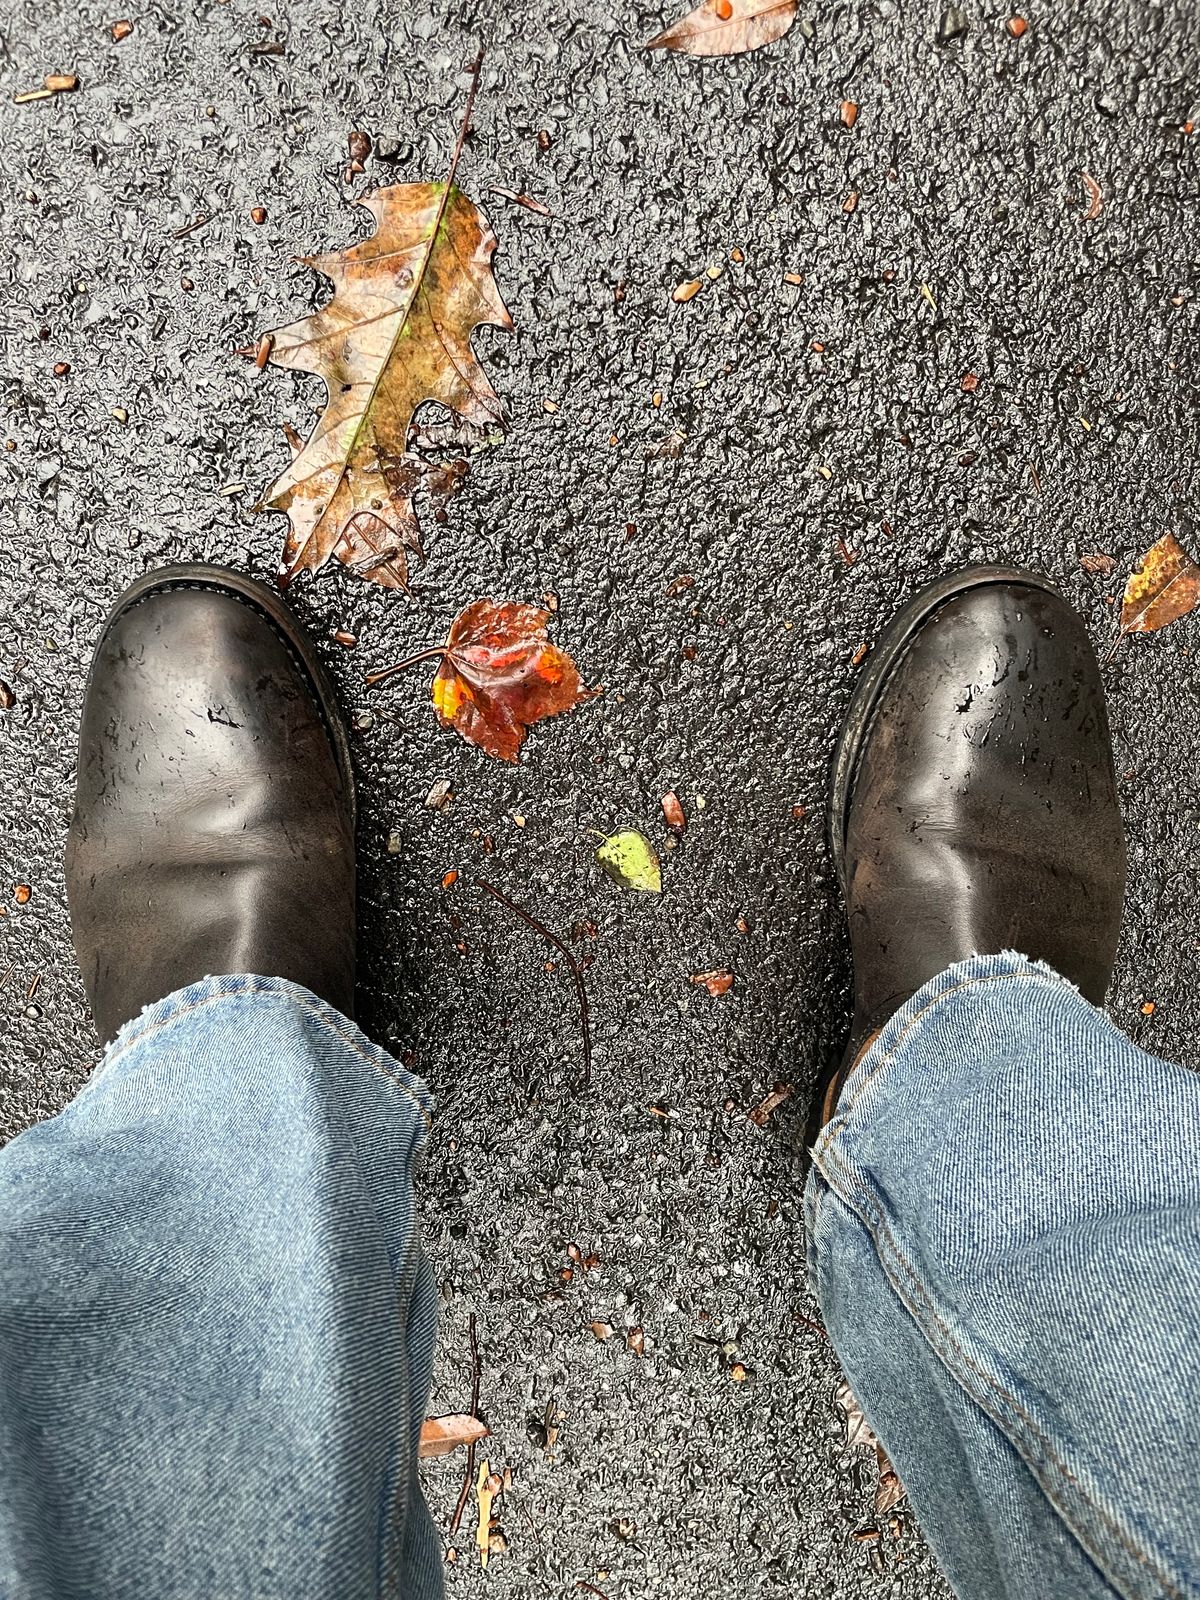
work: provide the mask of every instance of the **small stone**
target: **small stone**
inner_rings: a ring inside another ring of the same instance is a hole
[[[543,129],[538,132],[537,137],[537,144],[540,151],[545,152],[551,148],[552,140],[550,133]]]
[[[266,208],[260,205],[252,208],[250,214],[253,224],[261,226],[266,222],[268,215]]]
[[[6,681],[0,679],[0,710],[10,711],[16,703],[16,696],[14,690]]]
[[[598,1342],[606,1342],[613,1337],[613,1329],[610,1323],[595,1320],[591,1325],[591,1331]]]
[[[134,27],[132,20],[128,19],[119,19],[111,25],[111,36],[114,42],[121,42],[132,34]]]
[[[453,799],[452,781],[447,778],[441,778],[434,783],[424,800],[425,807],[441,812]]]
[[[701,280],[696,279],[683,282],[676,286],[671,295],[672,300],[678,304],[685,304],[694,298],[699,292],[701,288]]]
[[[372,141],[370,135],[364,131],[354,130],[348,134],[348,151],[351,162],[365,163],[372,151]]]
[[[121,425],[124,426],[128,421],[129,414],[127,409],[123,407],[115,407],[110,409],[110,416]]]
[[[937,44],[944,45],[965,36],[968,30],[968,21],[966,13],[960,6],[950,6],[943,11],[937,36]]]
[[[28,903],[32,894],[32,889],[28,884],[20,883],[14,887],[14,899],[18,905],[24,905]]]
[[[399,829],[394,828],[389,831],[386,843],[387,854],[398,855],[404,851],[404,838]]]
[[[53,373],[56,377],[63,377],[69,375],[71,371],[71,365],[63,360],[54,364]]]
[[[843,125],[848,129],[852,129],[857,121],[859,110],[857,103],[849,100],[843,100],[840,107],[840,115]]]
[[[375,716],[371,711],[364,709],[353,713],[352,725],[355,732],[364,733],[371,731],[375,723]]]
[[[1014,16],[1007,23],[1007,30],[1013,38],[1020,39],[1027,32],[1028,24],[1024,17]]]

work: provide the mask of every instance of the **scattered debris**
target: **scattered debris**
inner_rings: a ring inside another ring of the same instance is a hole
[[[698,294],[702,286],[702,279],[692,279],[679,284],[671,291],[671,298],[675,303],[682,304],[689,302]]]
[[[553,215],[549,207],[530,195],[496,185],[491,185],[488,191],[502,197],[537,214],[548,217]]]
[[[601,1343],[609,1341],[613,1336],[613,1326],[607,1322],[598,1320],[591,1323],[591,1331],[595,1339]]]
[[[212,220],[211,214],[200,212],[194,217],[192,221],[173,231],[170,237],[177,240],[184,238],[203,227]]]
[[[777,40],[788,32],[796,18],[797,0],[703,0],[702,4],[652,39],[644,47],[649,50],[664,49],[699,56],[729,55],[747,52]]]
[[[677,834],[683,834],[686,829],[686,817],[681,803],[677,794],[673,790],[669,790],[662,796],[661,805],[665,821],[668,827]]]
[[[488,1436],[489,1431],[485,1425],[472,1415],[459,1414],[427,1419],[422,1426],[417,1456],[422,1459],[438,1459],[451,1453],[457,1448],[475,1443]]]
[[[1083,220],[1094,220],[1099,217],[1103,209],[1104,201],[1101,189],[1095,178],[1085,171],[1080,171],[1079,175],[1084,187],[1085,193],[1088,199],[1088,206],[1083,215]]]
[[[1192,611],[1200,600],[1200,567],[1184,550],[1175,536],[1169,532],[1154,544],[1144,557],[1138,570],[1130,576],[1125,589],[1120,620],[1121,634],[1155,631]]]
[[[496,758],[516,762],[530,724],[570,709],[595,692],[584,689],[572,658],[549,641],[547,629],[551,614],[527,603],[478,600],[467,606],[452,623],[445,645],[421,650],[390,667],[366,675],[366,684],[373,687],[425,660],[438,659],[440,663],[431,685],[432,701],[440,722]]]
[[[717,997],[725,995],[732,989],[734,982],[734,974],[724,968],[690,974],[690,981],[695,985],[705,988],[710,996]]]
[[[640,892],[658,894],[662,890],[661,867],[655,851],[646,837],[636,830],[622,830],[606,838],[596,852],[596,860],[609,877],[621,887]]]
[[[645,1353],[646,1343],[644,1331],[639,1325],[628,1330],[626,1337],[627,1348],[636,1356],[643,1357]]]
[[[777,1080],[772,1090],[748,1115],[748,1120],[758,1127],[763,1129],[774,1111],[793,1094],[793,1085]]]
[[[493,1546],[493,1527],[494,1503],[502,1491],[503,1477],[491,1471],[489,1461],[485,1458],[480,1465],[475,1486],[478,1505],[478,1515],[476,1543],[480,1553],[481,1567],[486,1569]]]
[[[1117,564],[1115,558],[1110,555],[1100,552],[1092,552],[1081,555],[1079,559],[1079,564],[1084,571],[1093,575],[1106,576],[1112,573]]]

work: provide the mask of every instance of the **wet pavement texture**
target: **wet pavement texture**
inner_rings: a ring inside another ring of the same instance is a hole
[[[475,342],[513,417],[507,441],[478,455],[405,599],[331,569],[293,591],[354,713],[361,796],[362,1020],[429,1079],[441,1105],[422,1183],[427,1235],[444,1298],[434,1411],[463,1410],[470,1392],[469,1316],[477,1322],[489,1459],[515,1476],[498,1509],[507,1547],[480,1576],[469,1512],[448,1577],[451,1594],[666,1596],[947,1594],[911,1517],[875,1518],[873,1456],[846,1448],[833,1399],[838,1373],[805,1280],[798,1151],[814,1075],[844,1036],[849,962],[822,819],[830,747],[862,651],[897,604],[932,574],[980,559],[1032,565],[1062,583],[1106,650],[1125,573],[1168,527],[1188,538],[1198,489],[1194,287],[1197,252],[1197,44],[1189,6],[1116,0],[1063,9],[1014,39],[1003,11],[967,6],[957,36],[939,44],[938,9],[891,3],[806,9],[786,39],[749,57],[700,63],[639,48],[674,13],[584,1],[557,18],[533,2],[352,8],[151,5],[119,43],[95,1],[9,0],[3,25],[0,279],[5,449],[0,450],[0,670],[17,702],[0,716],[2,1127],[9,1134],[61,1108],[97,1054],[69,939],[61,863],[86,662],[106,608],[128,581],[157,563],[206,558],[272,577],[284,524],[250,508],[287,457],[281,424],[311,425],[321,385],[254,366],[232,352],[322,301],[321,283],[295,259],[363,236],[355,192],[444,173],[475,47],[487,46],[480,97],[458,180],[486,209],[501,240],[495,269],[517,331],[482,330]],[[1111,1014],[1143,1045],[1196,1063],[1197,624],[1193,618],[1118,648],[1105,665],[1131,848],[1131,883]],[[518,768],[491,761],[437,726],[419,674],[367,695],[363,674],[438,639],[469,599],[559,597],[553,632],[604,696],[534,731]],[[591,1091],[576,1092],[581,1040],[567,973],[537,936],[471,884],[482,873],[586,954],[596,1047]],[[662,898],[623,894],[595,868],[596,831],[641,826],[663,853]],[[444,1528],[463,1476],[461,1456],[428,1468],[430,1503]],[[79,73],[79,92],[19,106],[7,102],[54,70]],[[351,186],[342,176],[349,130],[369,131],[377,153]],[[664,790],[681,796],[689,827],[676,844],[659,812]],[[780,1081],[794,1090],[760,1130],[746,1115]],[[689,974],[727,966],[733,992],[714,999]],[[721,272],[682,306],[670,291],[711,266]],[[1087,576],[1078,557],[1095,549],[1116,558],[1111,575]],[[538,197],[549,219],[491,193],[493,184]],[[455,792],[442,812],[423,803],[440,778]]]

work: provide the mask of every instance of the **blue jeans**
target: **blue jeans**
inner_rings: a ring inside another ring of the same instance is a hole
[[[211,978],[164,999],[123,1030],[90,1084],[62,1115],[19,1136],[0,1156],[0,1595],[5,1600],[353,1600],[370,1595],[432,1600],[441,1595],[441,1542],[421,1498],[414,1462],[434,1343],[435,1291],[418,1242],[410,1179],[430,1113],[423,1086],[308,991],[266,977]],[[820,1140],[807,1195],[812,1262],[830,1332],[860,1401],[907,1485],[926,1532],[963,1600],[1200,1595],[1199,1368],[1200,1079],[1138,1051],[1056,974],[1011,956],[977,958],[934,979],[889,1025],[854,1071]]]
[[[852,1387],[905,1484],[926,1534],[962,1600],[1077,1600],[1200,1596],[1200,1076],[1138,1050],[1056,973],[1012,953],[972,959],[939,975],[895,1015],[849,1077],[818,1143],[806,1198],[811,1265],[830,1334]]]

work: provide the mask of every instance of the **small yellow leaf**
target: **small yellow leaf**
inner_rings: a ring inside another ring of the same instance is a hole
[[[642,892],[659,894],[662,888],[660,862],[648,839],[635,830],[623,830],[608,837],[596,852],[596,859],[604,871],[622,887]]]

